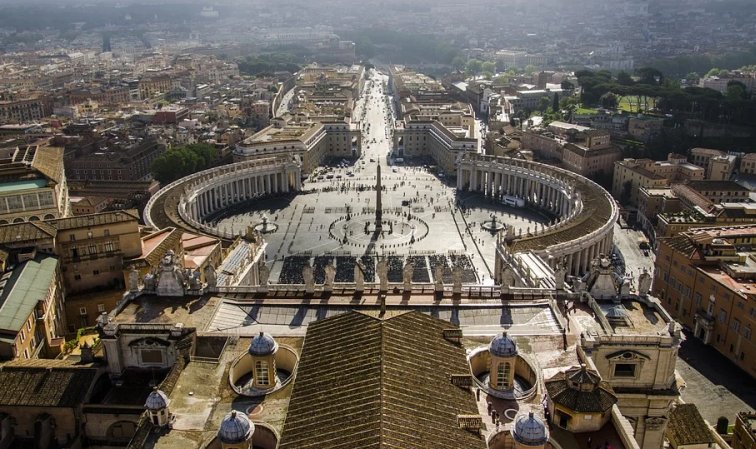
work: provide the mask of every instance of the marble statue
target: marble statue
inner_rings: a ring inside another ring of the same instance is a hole
[[[197,290],[201,289],[201,285],[200,276],[199,270],[196,269],[192,270],[187,269],[186,276],[189,287],[189,289],[193,290]]]
[[[566,261],[562,261],[561,263],[558,263],[555,272],[555,288],[559,290],[564,290],[565,278],[567,272],[566,265]]]
[[[155,290],[156,280],[155,275],[151,273],[148,273],[148,274],[144,276],[144,289],[147,291],[152,292]]]
[[[462,294],[462,269],[460,265],[455,265],[452,271],[452,277],[453,285],[452,292],[455,294]]]
[[[267,285],[269,280],[270,270],[267,266],[266,264],[261,262],[258,266],[258,273],[259,285],[263,286]]]
[[[305,289],[306,293],[314,293],[314,280],[313,267],[308,264],[303,267],[302,273],[305,285]]]
[[[652,278],[647,269],[643,267],[643,271],[640,275],[638,281],[638,293],[643,296],[648,295],[651,287]]]
[[[507,289],[516,285],[516,277],[513,269],[509,265],[503,269],[501,280],[501,286]]]
[[[438,292],[443,291],[444,287],[443,281],[444,265],[445,264],[439,263],[434,267],[434,274],[435,291]]]
[[[185,293],[186,277],[183,270],[179,264],[174,252],[170,249],[164,256],[158,272],[156,287],[156,294],[159,296],[183,296]]]
[[[365,269],[364,265],[362,261],[358,259],[355,264],[354,269],[354,280],[356,285],[355,289],[358,293],[364,291],[364,287]]]
[[[329,262],[324,268],[325,274],[325,278],[324,287],[325,291],[330,291],[333,289],[336,271],[336,269],[332,262]]]
[[[139,274],[136,268],[132,267],[132,268],[129,272],[129,290],[132,292],[137,292],[139,289]]]
[[[217,278],[215,269],[214,264],[210,263],[204,267],[204,272],[205,282],[209,288],[215,288],[217,285]]]
[[[388,267],[387,262],[385,258],[381,258],[378,262],[377,267],[377,274],[379,278],[380,284],[380,291],[388,291]]]
[[[414,263],[408,260],[403,267],[403,275],[404,291],[411,291],[412,287],[412,278],[414,270]]]

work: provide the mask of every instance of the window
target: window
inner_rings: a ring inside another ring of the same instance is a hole
[[[80,307],[80,310],[79,308],[80,315],[87,315],[87,308],[85,307]]]
[[[105,312],[105,305],[103,304],[98,304],[97,307],[98,312],[103,313],[101,312]]]
[[[636,365],[634,364],[625,364],[621,363],[615,365],[614,377],[635,377]]]
[[[72,234],[69,236],[70,240],[71,241],[76,241],[75,235],[73,234]]]
[[[255,375],[257,379],[257,383],[261,385],[269,385],[268,370],[268,365],[267,361],[256,361],[255,368]]]
[[[740,328],[740,321],[736,319],[732,322],[731,326],[732,330],[736,332],[738,332]]]
[[[142,349],[140,352],[142,361],[143,363],[156,364],[163,364],[163,355],[161,350],[149,349]]]
[[[77,274],[74,277],[75,280],[81,280],[81,275]]]
[[[497,368],[497,375],[496,384],[499,388],[503,388],[508,387],[509,383],[511,368],[510,363],[500,363]]]
[[[110,235],[110,233],[108,229],[104,230],[104,236],[106,236],[106,237]]]
[[[93,270],[93,275],[95,275],[95,276],[100,274],[99,270]]]
[[[719,320],[722,324],[723,323],[726,321],[727,315],[725,311],[725,310],[721,309],[719,315]]]

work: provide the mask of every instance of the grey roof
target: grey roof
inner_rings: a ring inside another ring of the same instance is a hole
[[[263,332],[261,332],[252,339],[248,350],[249,354],[255,356],[266,356],[275,353],[278,348],[278,344],[271,335]]]
[[[148,395],[144,405],[146,409],[151,410],[159,410],[167,408],[169,403],[169,400],[166,394],[162,391],[156,388]]]
[[[223,443],[230,444],[235,444],[247,441],[252,435],[254,431],[254,425],[246,415],[235,410],[233,410],[228,414],[226,415],[220,425],[218,432],[218,437]]]
[[[24,262],[11,271],[4,274],[0,278],[0,329],[12,332],[19,332],[26,321],[34,310],[38,302],[47,296],[50,285],[54,278],[58,262],[56,257],[38,254],[34,259]]]
[[[512,338],[508,336],[506,332],[493,338],[489,346],[489,350],[491,355],[501,357],[511,357],[517,354],[517,349],[516,344]]]
[[[576,412],[589,413],[603,413],[612,407],[617,401],[614,391],[606,381],[602,381],[599,375],[594,371],[586,369],[585,366],[569,368],[566,372],[561,372],[545,382],[546,389],[551,400],[563,407]]]
[[[6,365],[0,368],[0,405],[9,406],[58,407],[76,407],[84,402],[97,373],[97,368],[84,368],[64,367],[58,368],[30,367]]]
[[[527,446],[542,446],[548,441],[549,435],[547,428],[541,419],[535,416],[532,411],[527,415],[523,414],[515,418],[515,424],[512,428],[512,435],[515,440],[520,443]]]

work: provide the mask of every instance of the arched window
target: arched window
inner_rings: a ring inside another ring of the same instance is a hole
[[[268,372],[268,365],[267,361],[256,361],[255,366],[255,375],[257,379],[257,383],[261,385],[269,385]]]
[[[497,384],[499,388],[508,386],[511,373],[510,374],[511,368],[510,363],[499,363],[497,370]]]

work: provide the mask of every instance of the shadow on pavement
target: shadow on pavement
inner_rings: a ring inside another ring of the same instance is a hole
[[[679,357],[716,385],[722,385],[752,408],[756,410],[756,382],[751,376],[713,348],[704,344],[701,340],[695,338],[690,330],[682,330],[686,337],[679,350]]]

